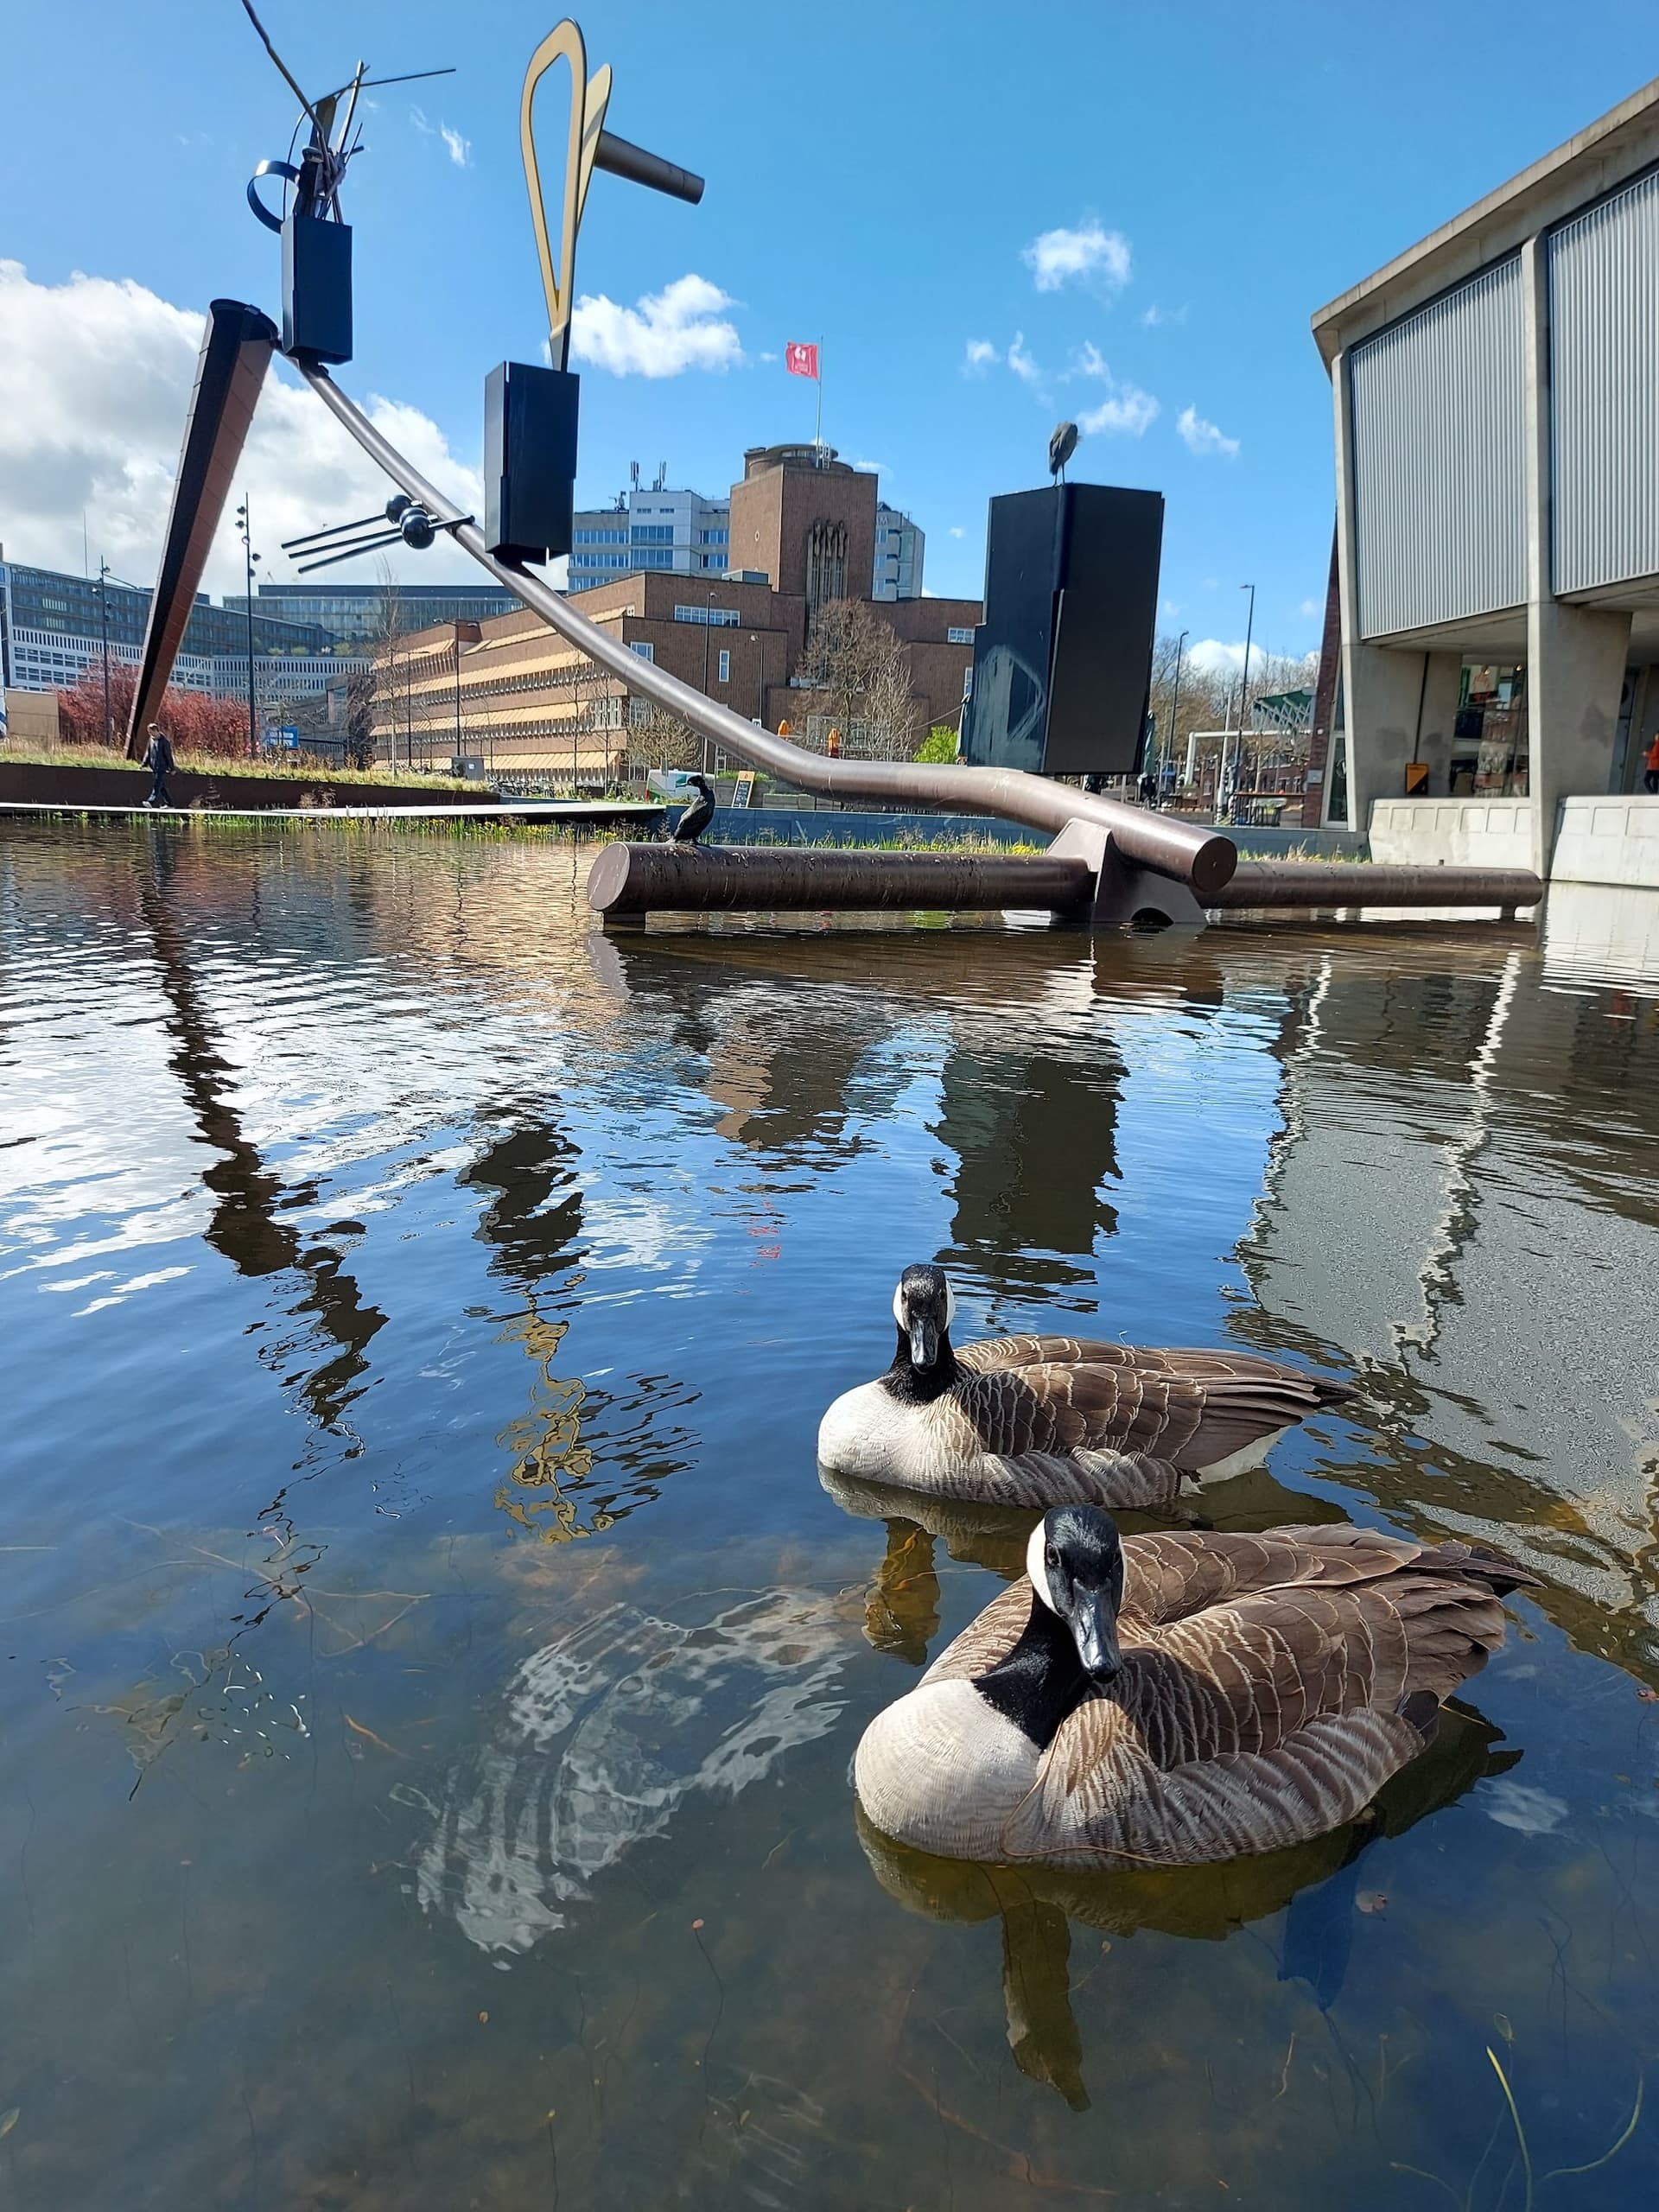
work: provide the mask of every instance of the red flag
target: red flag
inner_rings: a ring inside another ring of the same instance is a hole
[[[785,366],[788,373],[816,379],[819,378],[819,349],[817,344],[788,341],[785,349]]]

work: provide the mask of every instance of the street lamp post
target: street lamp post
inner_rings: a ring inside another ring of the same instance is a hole
[[[1239,586],[1249,594],[1249,602],[1243,661],[1241,675],[1239,702],[1239,728],[1235,745],[1231,780],[1226,785],[1227,812],[1230,819],[1232,790],[1236,784],[1243,752],[1244,725],[1249,689],[1249,666],[1253,635],[1254,603],[1256,588],[1253,582]],[[1223,794],[1218,791],[1218,802]]]
[[[245,551],[245,582],[246,620],[247,690],[250,756],[257,759],[259,750],[256,704],[252,582],[254,563],[259,557],[251,548],[250,504],[246,495],[236,512]]]
[[[105,714],[105,745],[113,746],[113,731],[106,582],[110,573],[106,561],[100,556],[99,582],[104,697]]]
[[[1190,630],[1184,630],[1179,636],[1169,721],[1167,752],[1172,763],[1175,760],[1179,738],[1178,721],[1180,683],[1185,642],[1190,634]],[[1162,776],[1162,762],[1159,766],[1160,782]]]

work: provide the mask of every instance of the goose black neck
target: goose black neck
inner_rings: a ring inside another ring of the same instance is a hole
[[[908,1332],[901,1327],[897,1333],[897,1347],[892,1365],[881,1380],[893,1396],[906,1403],[929,1403],[949,1390],[957,1378],[957,1370],[947,1329],[938,1338],[936,1358],[931,1367],[918,1369],[912,1357]]]
[[[1071,1634],[1063,1622],[1033,1592],[1030,1618],[1018,1642],[1001,1662],[975,1681],[975,1687],[986,1701],[1021,1731],[1039,1751],[1046,1749],[1089,1686]]]

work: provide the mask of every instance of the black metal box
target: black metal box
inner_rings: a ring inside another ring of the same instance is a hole
[[[332,220],[289,213],[282,224],[283,269],[283,352],[314,365],[339,365],[351,360],[353,349],[352,227]]]
[[[992,499],[988,534],[985,619],[976,632],[971,696],[964,721],[963,755],[967,761],[1052,774],[1133,774],[1143,749],[1158,594],[1164,502],[1160,493],[1084,484],[1057,486]]]
[[[579,378],[572,372],[505,361],[486,377],[484,440],[485,535],[487,550],[499,558],[536,563],[570,551],[577,454]]]

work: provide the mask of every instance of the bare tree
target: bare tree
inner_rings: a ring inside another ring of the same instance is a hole
[[[702,740],[680,716],[636,694],[628,700],[627,753],[631,772],[638,776],[654,769],[695,770],[702,764]]]
[[[408,621],[398,582],[388,560],[383,556],[376,564],[379,592],[374,612],[372,636],[374,720],[376,738],[385,733],[390,764],[397,766],[399,731],[404,732],[405,763],[412,767],[412,658],[404,642],[408,630]]]
[[[819,608],[797,673],[815,697],[809,715],[809,729],[815,712],[839,730],[844,749],[866,757],[909,758],[921,735],[919,716],[912,699],[908,654],[890,627],[862,601],[842,599],[828,601]]]

